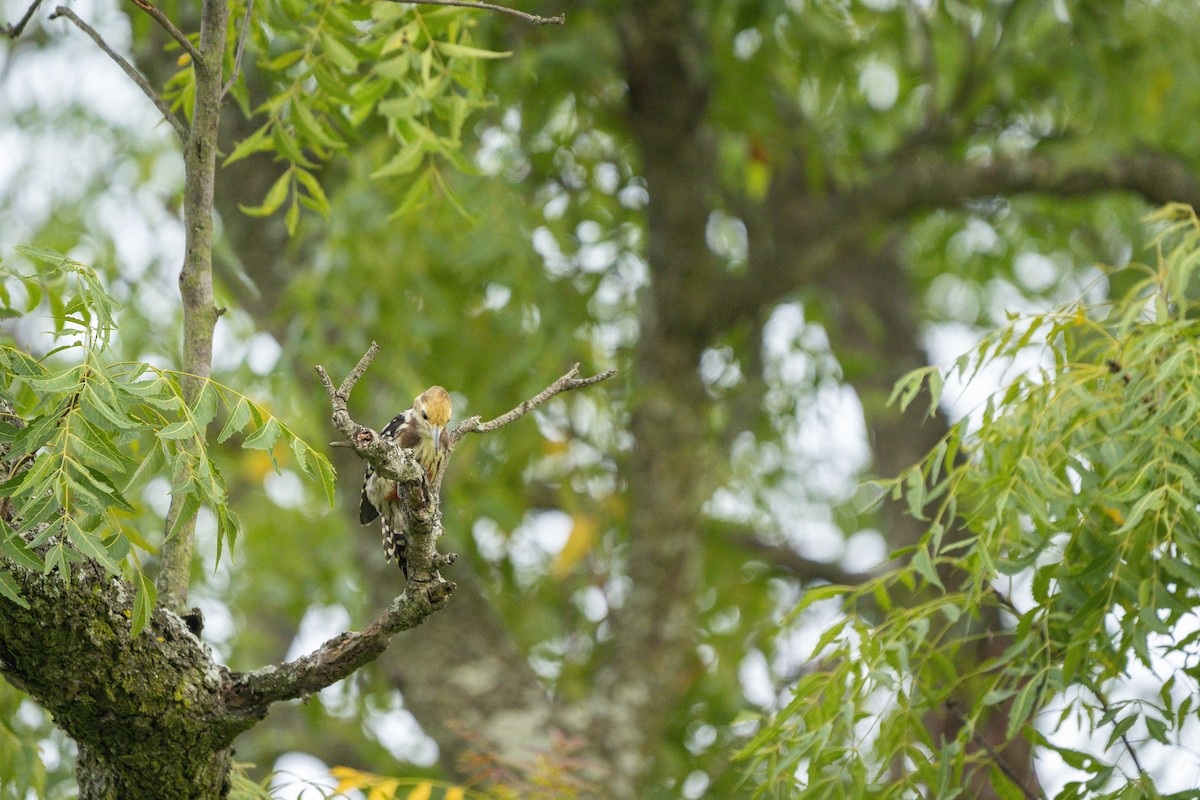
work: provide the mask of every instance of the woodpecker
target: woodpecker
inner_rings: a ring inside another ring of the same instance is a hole
[[[425,470],[431,485],[435,482],[448,457],[449,433],[446,428],[452,413],[450,396],[442,386],[433,386],[415,398],[412,407],[398,414],[381,430],[381,435],[394,441],[401,447],[412,451],[418,462]],[[376,474],[373,466],[368,466],[365,474],[360,506],[360,523],[365,526],[382,516],[382,534],[385,553],[388,562],[394,557],[407,579],[408,575],[406,554],[407,536],[396,482]]]

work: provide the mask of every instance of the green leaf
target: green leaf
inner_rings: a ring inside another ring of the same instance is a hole
[[[70,261],[68,257],[52,249],[28,245],[17,245],[14,249],[19,253],[32,259],[43,262],[55,267],[60,267]]]
[[[291,186],[291,180],[294,167],[289,167],[276,180],[265,196],[262,204],[256,207],[250,207],[239,204],[239,208],[244,214],[254,217],[265,217],[277,211],[287,197],[288,191]]]
[[[251,419],[251,405],[245,397],[240,398],[219,434],[217,439],[219,443],[223,443],[235,434],[244,429]]]
[[[1106,747],[1111,748],[1123,736],[1129,731],[1139,718],[1138,714],[1132,713],[1118,721],[1109,737]]]
[[[1006,741],[1013,741],[1022,727],[1033,712],[1037,699],[1041,672],[1036,675],[1028,677],[1016,697],[1009,711],[1009,718],[1006,730]]]
[[[118,408],[118,400],[109,392],[104,392],[98,383],[89,383],[81,395],[81,409],[86,417],[91,420],[97,425],[107,425],[126,431],[135,429],[139,427],[138,423]]]
[[[79,385],[84,368],[83,364],[79,364],[37,377],[26,377],[24,381],[41,394],[52,394],[61,393],[74,389]]]
[[[219,391],[215,383],[210,380],[206,380],[191,410],[196,427],[202,430],[214,419],[218,407]]]
[[[326,53],[337,66],[343,70],[349,72],[356,70],[358,65],[358,59],[347,46],[330,34],[326,33],[320,37]]]
[[[179,509],[179,511],[167,533],[167,539],[173,538],[188,521],[196,516],[201,505],[201,500],[197,493],[189,492],[183,496]]]
[[[130,463],[129,459],[117,450],[106,434],[98,429],[85,419],[78,419],[76,429],[82,429],[84,435],[72,435],[67,439],[68,453],[74,455],[82,462],[92,467],[109,470],[119,474],[124,472]]]
[[[184,419],[171,424],[157,431],[156,434],[160,439],[167,440],[176,440],[192,438],[196,436],[197,432],[191,419]]]
[[[242,447],[246,449],[255,449],[267,451],[271,451],[281,432],[280,424],[272,417],[267,420],[265,424],[260,427],[243,441]]]
[[[309,463],[308,454],[309,448],[300,438],[292,438],[290,445],[291,449],[296,459],[297,464],[305,473],[311,477],[316,477],[313,474],[313,468]]]
[[[420,166],[424,158],[425,152],[423,139],[415,139],[405,145],[387,164],[370,174],[371,179],[377,179],[408,174]]]
[[[0,595],[2,595],[22,608],[29,610],[30,604],[19,595],[19,586],[9,570],[0,568]]]
[[[131,612],[131,636],[135,638],[142,632],[151,617],[156,600],[156,588],[153,582],[143,573],[139,570],[135,583],[136,591]]]
[[[1171,745],[1168,735],[1168,727],[1166,723],[1159,719],[1149,716],[1142,718],[1147,727],[1147,731],[1152,738],[1164,745]]]
[[[324,216],[328,216],[331,210],[328,198],[325,193],[318,180],[309,172],[303,169],[297,168],[295,174],[297,179],[306,189],[310,198],[314,201],[316,210]]]
[[[24,540],[10,527],[0,519],[0,555],[19,566],[39,572],[43,566],[43,560],[30,550]]]
[[[336,473],[334,467],[325,456],[314,451],[313,457],[317,465],[320,476],[330,508],[335,507]]]
[[[224,161],[222,166],[227,166],[243,159],[255,153],[271,150],[272,144],[269,138],[272,122],[269,121],[238,143],[230,154]]]
[[[449,42],[435,42],[436,46],[444,53],[454,56],[478,59],[497,59],[508,58],[512,56],[512,51],[492,51],[461,44]]]
[[[65,530],[70,540],[85,557],[92,559],[99,563],[111,574],[115,575],[121,573],[118,565],[113,562],[98,535],[83,530],[73,517],[65,517]]]
[[[159,442],[154,442],[134,473],[126,484],[124,493],[129,494],[139,489],[159,474],[166,464],[166,445]]]
[[[298,193],[293,193],[291,202],[285,216],[285,226],[290,236],[294,236],[298,226],[299,212],[298,197]]]
[[[107,505],[132,513],[136,510],[127,500],[111,478],[103,472],[86,465],[79,465],[80,472],[85,473],[95,487],[104,493],[108,498]]]
[[[296,127],[298,133],[310,142],[331,149],[340,149],[345,147],[345,143],[335,139],[328,134],[324,128],[303,103],[293,100],[290,107],[293,115],[292,120]]]
[[[283,70],[299,61],[304,55],[306,51],[302,48],[297,48],[292,50],[285,52],[275,58],[260,64],[264,69],[274,71]]]
[[[389,217],[393,219],[404,216],[422,207],[428,202],[432,184],[432,166],[423,171],[417,179],[413,180],[400,205]]]
[[[216,560],[219,564],[224,544],[227,541],[231,558],[232,557],[240,526],[240,521],[236,514],[226,506],[220,505],[216,509],[218,535]]]

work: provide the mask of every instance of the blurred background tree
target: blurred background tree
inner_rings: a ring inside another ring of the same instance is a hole
[[[822,610],[786,615],[809,584],[862,581],[893,549],[917,544],[927,527],[895,504],[870,511],[858,478],[894,475],[916,462],[946,433],[947,417],[886,407],[892,384],[907,371],[955,356],[1006,313],[1116,289],[1092,264],[1123,265],[1145,245],[1137,220],[1151,202],[1200,201],[1200,142],[1190,124],[1200,85],[1194,48],[1200,12],[1191,2],[862,2],[601,0],[524,8],[545,15],[567,13],[566,27],[532,27],[505,15],[384,3],[256,4],[242,79],[223,118],[223,153],[235,157],[218,173],[218,303],[230,309],[218,325],[214,375],[259,398],[310,442],[328,434],[326,401],[310,372],[314,362],[343,373],[375,339],[384,350],[355,397],[358,418],[382,424],[431,382],[451,389],[459,416],[503,412],[579,360],[588,372],[618,365],[622,384],[556,402],[529,425],[462,446],[448,470],[443,508],[460,589],[447,609],[396,642],[383,659],[306,704],[287,705],[238,741],[238,758],[268,770],[300,771],[308,757],[381,773],[533,781],[539,768],[581,776],[614,797],[734,796],[745,772],[730,756],[756,729],[749,712],[772,710],[802,675]],[[173,363],[178,345],[179,161],[168,130],[102,57],[84,70],[79,32],[41,21],[5,47],[4,78],[3,247],[37,242],[96,265],[127,304],[117,344],[127,356]],[[402,584],[354,518],[360,463],[338,453],[339,501],[329,512],[288,462],[276,476],[264,454],[229,450],[225,470],[245,530],[235,562],[214,567],[214,541],[200,536],[191,592],[208,617],[207,640],[233,669],[295,656],[345,626],[361,627]],[[158,85],[187,102],[187,69],[174,42],[134,4],[80,7]],[[10,696],[13,775],[40,740],[50,793],[70,784],[71,748],[32,705]],[[397,26],[381,52],[361,52],[303,34],[326,24],[328,10],[367,10]],[[462,100],[428,90],[439,65],[423,63],[432,24],[472,56],[470,71],[448,76]],[[1036,786],[1027,740],[1010,741],[1003,723],[979,735]],[[328,59],[312,79],[295,82],[287,51]],[[185,32],[197,27],[190,4],[160,6]],[[293,40],[262,32],[279,17],[295,23]],[[974,401],[946,393],[945,414],[960,416]],[[161,516],[165,485],[150,486],[144,503]],[[960,727],[953,713],[927,719],[931,731]],[[982,624],[1004,633],[1000,614]]]

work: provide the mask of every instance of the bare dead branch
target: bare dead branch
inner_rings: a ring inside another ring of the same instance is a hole
[[[235,673],[224,692],[228,708],[235,713],[250,716],[263,716],[271,703],[300,697],[316,692],[346,677],[384,652],[395,634],[415,627],[445,605],[454,589],[454,583],[444,582],[411,583],[409,590],[395,599],[390,607],[362,631],[342,633],[328,640],[315,651],[294,661],[266,667],[247,673]]]
[[[491,11],[512,15],[537,26],[546,25],[565,25],[565,15],[560,14],[552,17],[544,17],[489,3],[470,0],[391,0],[395,2],[399,2],[417,5],[434,5],[451,6]]]
[[[233,67],[230,77],[222,89],[221,93],[222,99],[232,89],[238,77],[241,67],[242,60],[250,26],[251,15],[253,10],[254,0],[248,0],[245,14],[240,31],[236,49]]]
[[[479,416],[469,418],[455,428],[450,434],[450,444],[451,450],[467,433],[489,433],[506,425],[524,416],[530,411],[555,396],[564,392],[585,387],[609,379],[617,373],[617,369],[611,369],[597,375],[586,378],[576,378],[581,364],[575,363],[570,370],[537,395],[523,402],[508,412],[486,423],[482,422]]]
[[[412,455],[379,435],[374,429],[356,422],[348,412],[348,399],[354,387],[381,350],[374,340],[368,349],[336,390],[333,383],[325,369],[318,364],[315,368],[330,400],[332,409],[331,421],[334,426],[345,438],[345,442],[330,445],[348,447],[387,477],[408,484],[420,484],[424,482],[424,473]]]
[[[348,412],[347,405],[351,391],[379,352],[378,343],[373,343],[337,389],[323,367],[319,365],[315,368],[331,402],[333,424],[345,437],[346,445],[367,462],[381,475],[399,484],[398,493],[404,500],[404,510],[408,540],[409,586],[435,586],[448,583],[439,575],[439,566],[453,562],[452,555],[443,556],[436,551],[435,542],[443,533],[437,484],[430,488],[427,474],[417,461],[412,451],[401,448],[395,441],[383,437],[372,428],[357,423]]]
[[[15,25],[9,24],[0,27],[0,34],[10,38],[16,38],[20,36],[26,26],[36,12],[43,0],[34,0],[21,18]]]
[[[188,130],[184,123],[172,112],[169,106],[150,86],[143,76],[127,61],[110,47],[98,33],[69,9],[63,6],[58,6],[49,18],[66,17],[88,36],[112,59],[155,105],[180,138],[181,143],[186,142]]]
[[[187,37],[172,22],[162,11],[145,0],[132,0],[132,2],[154,19],[177,42],[190,57],[195,64],[201,60],[199,52]]]

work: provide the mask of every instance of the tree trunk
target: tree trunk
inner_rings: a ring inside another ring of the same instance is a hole
[[[130,800],[171,797],[220,798],[227,791],[231,741],[238,733],[252,725],[259,717],[227,714],[224,693],[231,673],[211,660],[210,653],[177,616],[159,607],[139,637],[130,637],[132,587],[122,581],[106,577],[98,567],[86,563],[77,568],[69,585],[56,574],[40,575],[16,566],[12,570],[29,611],[7,601],[0,603],[0,670],[11,683],[27,692],[52,714],[57,725],[77,742],[80,755],[75,769],[82,797]]]

